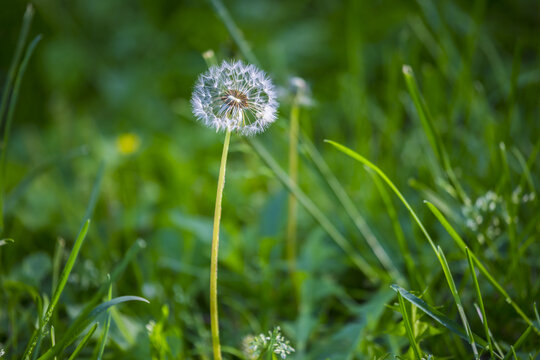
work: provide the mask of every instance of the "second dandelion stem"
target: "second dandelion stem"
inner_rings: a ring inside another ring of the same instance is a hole
[[[292,283],[295,290],[295,295],[298,301],[300,294],[300,288],[297,277],[296,270],[296,253],[297,221],[297,198],[290,192],[288,200],[288,213],[287,236],[287,243],[286,247],[288,264]],[[289,146],[289,176],[292,183],[297,183],[298,173],[298,151],[299,113],[300,109],[296,97],[292,106],[290,117]]]
[[[225,138],[221,160],[218,182],[214,216],[211,261],[210,286],[210,304],[211,324],[212,344],[213,346],[214,360],[222,360],[219,334],[218,309],[217,296],[217,280],[218,260],[219,238],[219,233],[221,214],[221,208],[225,179],[226,165],[231,132],[227,130]]]

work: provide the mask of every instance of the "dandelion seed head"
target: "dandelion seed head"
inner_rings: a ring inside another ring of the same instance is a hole
[[[262,132],[276,119],[277,104],[275,91],[271,80],[265,73],[253,65],[247,65],[240,61],[231,62],[225,61],[221,65],[210,67],[208,71],[200,75],[196,83],[191,100],[194,114],[198,120],[217,131],[227,130],[240,133],[242,135],[251,135]]]

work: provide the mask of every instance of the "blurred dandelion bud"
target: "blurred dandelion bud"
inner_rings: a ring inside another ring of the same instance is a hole
[[[314,102],[312,98],[311,90],[309,85],[303,78],[294,76],[289,78],[287,87],[281,87],[278,89],[279,97],[289,102],[293,102],[301,106],[309,107],[314,105]]]
[[[193,109],[193,114],[208,127],[212,127],[218,131],[224,130],[237,132],[243,135],[251,135],[262,132],[276,119],[276,113],[278,105],[273,83],[265,73],[253,65],[247,65],[240,61],[230,62],[224,61],[218,66],[211,66],[207,72],[200,75],[196,83],[191,102]]]
[[[311,97],[311,90],[308,83],[303,79],[299,77],[293,77],[289,80],[289,84],[292,91],[298,104],[304,106],[313,106],[313,101]]]
[[[207,63],[210,59],[214,59],[215,58],[215,54],[213,50],[206,50],[202,55],[206,62],[207,60]]]

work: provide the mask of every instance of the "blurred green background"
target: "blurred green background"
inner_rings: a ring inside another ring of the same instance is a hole
[[[7,349],[9,358],[20,356],[30,335],[37,310],[22,283],[50,296],[52,259],[59,237],[65,240],[67,256],[84,215],[101,162],[106,166],[92,225],[59,307],[57,333],[61,333],[138,237],[148,245],[113,288],[114,295],[141,295],[152,304],[126,304],[114,310],[111,338],[104,356],[108,359],[207,358],[211,356],[208,308],[208,283],[212,216],[223,136],[194,121],[189,102],[193,84],[206,65],[200,53],[212,48],[219,59],[242,59],[242,54],[208,1],[36,0],[31,35],[43,34],[24,78],[7,149],[5,220],[4,236],[16,242],[0,249],[0,270],[4,285],[0,297],[0,346]],[[283,168],[287,169],[288,123],[292,94],[289,79],[298,75],[311,86],[311,104],[301,109],[300,126],[321,153],[401,272],[406,273],[391,216],[369,174],[357,163],[323,143],[324,139],[336,140],[359,152],[381,167],[410,200],[445,251],[459,282],[468,264],[422,202],[422,198],[439,199],[472,248],[481,254],[532,315],[532,301],[538,298],[538,200],[521,205],[516,232],[530,242],[524,250],[526,288],[516,289],[504,271],[506,235],[493,239],[493,254],[467,225],[462,206],[442,178],[402,76],[402,64],[411,65],[461,184],[473,201],[491,190],[503,195],[517,190],[523,171],[513,154],[504,186],[499,143],[529,159],[540,137],[540,2],[532,0],[418,1],[229,0],[223,1],[265,70],[273,79],[280,92],[279,120],[259,138]],[[303,280],[301,298],[296,306],[284,256],[288,193],[245,141],[233,135],[224,196],[219,280],[222,344],[238,349],[245,334],[265,332],[279,324],[297,351],[296,358],[326,359],[367,358],[405,352],[407,341],[398,313],[386,307],[394,297],[387,284],[369,282],[300,206],[298,264]],[[306,155],[301,151],[299,185],[371,264],[377,261]],[[437,261],[400,203],[393,201],[416,265],[437,305],[444,306],[446,315],[458,319]],[[0,82],[5,81],[27,2],[4,0],[0,7]],[[502,342],[511,345],[526,327],[491,287],[484,290],[491,300],[487,311]],[[424,350],[439,357],[462,355],[470,349],[426,319]],[[533,158],[530,167],[532,184],[521,192],[534,194],[538,183],[538,161]],[[34,177],[22,191],[14,191],[33,170],[49,162],[51,166]],[[463,282],[463,303],[475,301],[471,283]],[[469,313],[479,334],[483,330],[473,308]],[[410,290],[423,292],[407,275]],[[531,350],[538,337],[528,342]]]

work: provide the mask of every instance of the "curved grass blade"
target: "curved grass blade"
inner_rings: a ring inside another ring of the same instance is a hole
[[[421,360],[421,351],[418,344],[415,339],[412,328],[402,294],[398,291],[398,296],[399,304],[406,330],[412,348],[414,353],[417,360]]]
[[[90,311],[92,307],[96,305],[109,289],[109,282],[113,285],[116,281],[125,270],[127,266],[139,252],[146,247],[146,242],[142,239],[137,239],[124,256],[119,264],[115,268],[112,272],[110,276],[110,280],[103,284],[94,295],[90,301],[85,307],[85,311],[86,310]]]
[[[302,191],[297,184],[293,183],[289,177],[270,154],[258,140],[249,138],[248,142],[259,156],[274,173],[280,182],[291,192],[295,195],[299,202],[315,219],[320,225],[344,252],[350,257],[353,262],[364,274],[368,276],[368,281],[373,282],[381,277],[380,271],[376,270],[362,257],[361,257],[353,247],[331,222],[328,218]]]
[[[14,112],[17,101],[20,88],[22,82],[22,78],[26,70],[30,58],[35,48],[41,39],[42,35],[37,35],[28,46],[27,48],[16,77],[6,110],[5,121],[2,121],[3,137],[0,146],[1,155],[0,156],[0,234],[3,230],[3,223],[4,189],[7,145]]]
[[[540,327],[534,324],[531,320],[516,303],[515,303],[504,289],[494,278],[476,256],[470,249],[469,253],[480,271],[501,295],[503,295],[507,303],[511,305],[520,316],[525,320],[528,325],[532,326],[535,331],[540,335]],[[425,201],[428,207],[443,226],[461,250],[465,253],[467,252],[467,247],[464,241],[448,222],[442,213],[434,205],[429,202]]]
[[[76,239],[74,246],[69,256],[66,264],[60,276],[59,282],[43,318],[38,331],[31,339],[26,350],[24,351],[23,359],[29,359],[35,347],[40,340],[44,333],[53,313],[68,279],[88,230],[90,222],[90,220],[87,220]]]
[[[421,299],[410,293],[406,290],[402,288],[397,285],[392,285],[391,288],[416,307],[421,310],[427,315],[450,331],[457,335],[464,340],[468,342],[470,341],[469,337],[460,325],[448,318],[443,314],[429,305]],[[487,342],[477,335],[473,333],[472,334],[476,343],[483,348],[487,346]]]
[[[38,360],[47,360],[58,354],[77,339],[81,332],[94,322],[97,321],[98,316],[111,307],[127,301],[140,301],[148,303],[150,302],[142,297],[134,296],[121,296],[101,304],[94,308],[92,311],[87,314],[82,313],[69,328],[63,338],[55,346],[48,350],[45,354],[38,358]]]
[[[362,156],[354,151],[338,143],[331,140],[326,140],[324,141],[332,145],[342,152],[354,159],[360,162],[369,168],[377,173],[392,190],[398,197],[405,206],[425,236],[431,246],[438,258],[439,256],[438,250],[431,237],[418,217],[415,212],[407,201],[402,194],[388,177],[378,167]]]
[[[98,325],[97,323],[92,326],[92,327],[77,346],[73,353],[72,354],[68,359],[68,360],[72,360],[76,359],[79,353],[84,347],[90,339],[97,327]]]
[[[111,320],[111,315],[110,310],[107,310],[107,316],[104,327],[102,336],[99,344],[99,348],[96,356],[95,359],[100,360],[102,359],[105,348],[107,341],[110,326]],[[109,290],[107,298],[109,302],[112,298],[112,283],[110,283],[110,275],[109,278]]]
[[[131,246],[122,260],[115,268],[110,275],[110,279],[99,288],[96,292],[92,298],[85,306],[81,312],[81,316],[88,316],[92,312],[94,307],[99,303],[102,298],[107,292],[109,288],[109,284],[115,283],[116,281],[125,270],[127,266],[140,251],[146,247],[146,242],[141,239],[137,239],[132,246]]]
[[[302,145],[322,176],[334,194],[345,210],[345,211],[368,244],[379,261],[398,282],[403,281],[403,278],[385,250],[373,232],[360,212],[339,181],[330,169],[327,163],[313,144],[305,134],[301,134]]]
[[[27,38],[30,28],[34,13],[35,12],[33,7],[30,3],[26,9],[25,13],[23,17],[23,22],[16,47],[16,49],[9,69],[0,104],[0,123],[4,124],[3,123],[4,116],[10,95],[11,95],[16,72],[22,54],[23,48]]]

